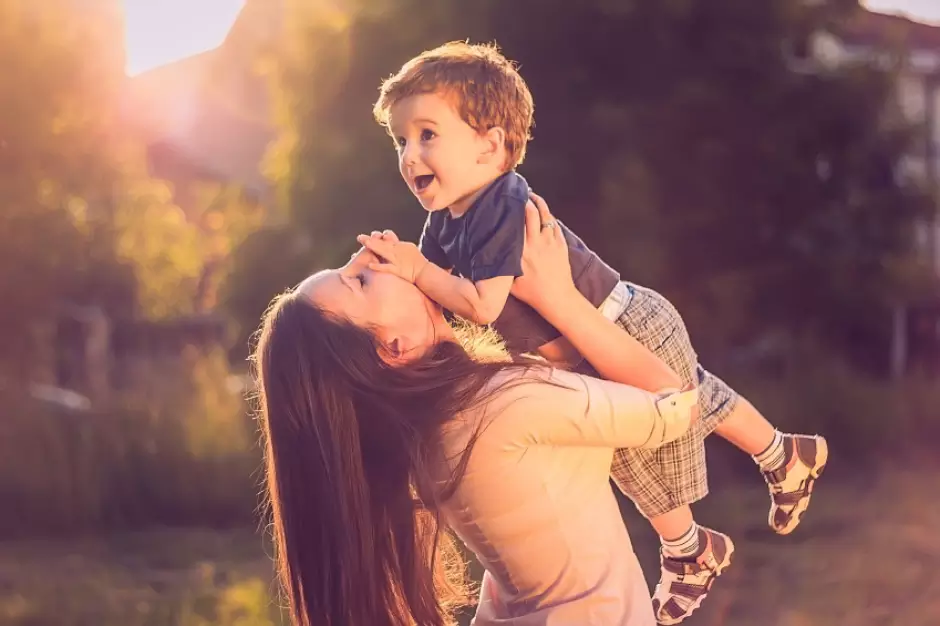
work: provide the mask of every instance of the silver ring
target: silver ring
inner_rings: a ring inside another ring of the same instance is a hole
[[[556,222],[553,220],[542,224],[541,228],[544,229],[552,229],[556,227]]]

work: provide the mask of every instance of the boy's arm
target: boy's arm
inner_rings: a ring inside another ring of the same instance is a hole
[[[513,276],[500,276],[475,282],[457,276],[427,259],[413,243],[387,240],[380,236],[360,235],[357,241],[383,259],[383,263],[370,264],[370,269],[394,274],[414,284],[430,298],[446,309],[476,323],[489,324],[499,316],[509,295],[513,280]]]
[[[475,282],[456,276],[432,263],[426,263],[417,273],[414,284],[430,298],[446,309],[464,318],[479,324],[490,324],[499,316],[508,298],[513,280],[513,276],[500,276]]]
[[[475,282],[452,275],[450,271],[451,264],[446,254],[435,237],[431,225],[432,216],[429,215],[419,241],[419,250],[431,264],[420,275],[415,277],[415,284],[429,297],[446,309],[455,313],[464,318],[480,324],[490,324],[499,316],[508,297],[512,282],[512,276],[503,277],[499,276]]]

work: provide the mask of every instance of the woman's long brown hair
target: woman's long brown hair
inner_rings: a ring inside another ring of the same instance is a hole
[[[263,321],[254,359],[260,391],[261,424],[264,440],[267,489],[279,575],[295,626],[438,626],[452,623],[453,610],[466,602],[464,563],[440,525],[438,503],[444,496],[436,479],[442,425],[485,398],[487,385],[494,375],[512,364],[474,360],[461,345],[443,341],[418,360],[393,367],[380,357],[381,346],[372,333],[327,313],[293,292],[277,298]],[[447,491],[457,488],[472,442],[452,476]]]

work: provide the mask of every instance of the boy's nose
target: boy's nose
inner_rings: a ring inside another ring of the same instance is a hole
[[[413,144],[409,144],[404,147],[402,151],[402,162],[407,165],[414,165],[417,161],[418,150]]]

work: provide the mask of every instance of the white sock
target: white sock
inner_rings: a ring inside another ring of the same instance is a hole
[[[784,440],[781,432],[777,430],[772,441],[765,450],[758,454],[753,456],[754,460],[760,467],[761,471],[767,472],[775,470],[783,465],[785,458]]]
[[[661,538],[664,553],[668,556],[679,559],[686,559],[696,555],[699,551],[700,547],[699,538],[699,528],[694,521],[690,528],[684,533],[676,539],[669,540]]]

